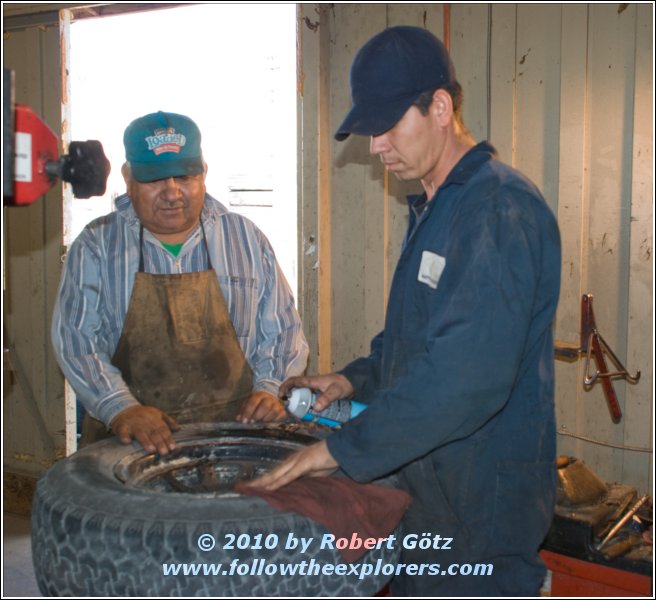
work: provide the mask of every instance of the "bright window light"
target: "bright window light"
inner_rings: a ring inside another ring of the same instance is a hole
[[[73,21],[70,30],[70,127],[72,140],[100,139],[113,168],[105,197],[74,201],[70,220],[65,225],[65,243],[69,244],[90,220],[112,210],[114,198],[126,190],[120,171],[124,159],[123,130],[136,117],[160,110],[186,114],[195,120],[201,129],[203,151],[208,164],[207,191],[231,210],[241,213],[253,220],[271,241],[282,268],[295,294],[297,289],[296,94],[296,8],[294,4],[204,4],[111,17]]]

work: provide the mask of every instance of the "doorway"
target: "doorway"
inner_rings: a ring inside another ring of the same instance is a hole
[[[230,210],[240,213],[254,221],[271,242],[281,267],[296,298],[297,286],[296,9],[295,4],[200,4],[106,17],[74,20],[70,25],[69,82],[70,140],[100,139],[112,166],[105,196],[86,200],[73,199],[65,213],[64,242],[68,246],[90,220],[113,210],[113,200],[126,190],[119,170],[124,161],[123,130],[136,117],[160,110],[185,114],[194,119],[201,129],[203,153],[208,164],[207,191]]]

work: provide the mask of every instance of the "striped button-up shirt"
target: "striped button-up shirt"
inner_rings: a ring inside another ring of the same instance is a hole
[[[107,424],[123,409],[138,403],[111,360],[122,331],[139,262],[139,240],[140,222],[127,194],[116,199],[117,210],[88,224],[71,246],[66,258],[52,323],[52,340],[59,365],[82,403],[91,415]],[[307,362],[308,348],[291,292],[267,239],[251,221],[229,210],[207,194],[201,216],[207,238],[207,247],[241,347],[254,373],[254,389],[267,391],[275,395],[281,382],[288,377],[303,373]],[[185,242],[178,256],[174,258],[149,231],[144,230],[143,252],[145,272],[159,274],[185,273],[207,270],[209,266],[201,229],[199,225]]]

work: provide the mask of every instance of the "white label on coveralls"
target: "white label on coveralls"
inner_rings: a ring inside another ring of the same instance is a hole
[[[440,278],[445,266],[445,258],[437,254],[427,251],[423,251],[418,276],[418,281],[427,285],[433,289],[436,289]]]

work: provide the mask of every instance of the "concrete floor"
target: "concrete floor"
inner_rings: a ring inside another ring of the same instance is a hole
[[[2,597],[41,597],[33,571],[31,549],[31,521],[29,517],[4,512],[3,517],[3,562]]]

